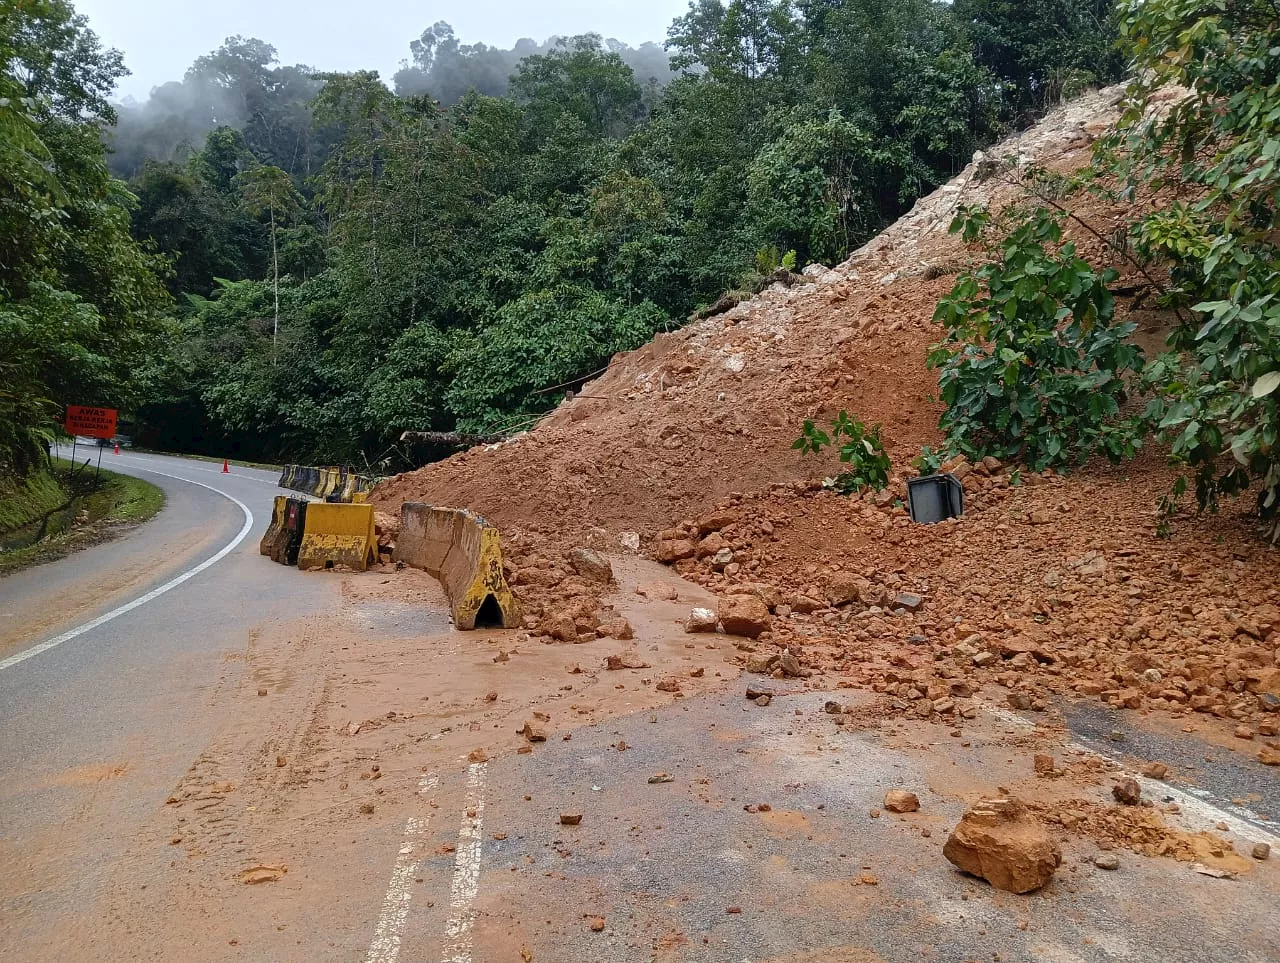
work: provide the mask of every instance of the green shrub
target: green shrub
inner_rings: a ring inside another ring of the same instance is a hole
[[[880,425],[875,425],[869,431],[859,419],[849,417],[845,411],[841,411],[837,419],[832,422],[830,435],[820,429],[810,419],[804,422],[801,437],[794,442],[792,448],[806,454],[818,454],[833,443],[839,444],[839,460],[849,466],[847,470],[826,481],[828,486],[844,494],[852,494],[869,487],[879,492],[887,486],[890,461],[883,448]]]
[[[1145,419],[1121,413],[1128,389],[1127,377],[1142,372],[1142,351],[1128,340],[1136,326],[1114,321],[1114,300],[1107,286],[1118,278],[1113,270],[1098,271],[1078,256],[1073,243],[1062,244],[1062,215],[1041,207],[1009,226],[996,259],[974,273],[962,275],[938,307],[934,319],[944,325],[947,337],[929,353],[929,366],[940,370],[940,392],[947,409],[938,423],[946,436],[946,455],[964,454],[974,461],[990,454],[1005,461],[1021,461],[1036,470],[1077,465],[1099,450],[1113,460],[1132,456],[1141,445]],[[950,229],[972,242],[989,226],[990,216],[984,211],[968,209],[958,216]]]

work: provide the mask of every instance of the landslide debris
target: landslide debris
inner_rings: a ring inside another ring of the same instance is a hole
[[[527,629],[548,641],[579,642],[614,633],[617,613],[601,608],[605,568],[586,556],[642,551],[721,597],[719,611],[691,612],[686,629],[750,635],[753,658],[788,653],[818,681],[871,688],[893,714],[949,721],[971,715],[976,694],[997,686],[1014,710],[1043,711],[1056,694],[1132,709],[1207,714],[1250,726],[1258,763],[1280,762],[1280,591],[1273,557],[1228,500],[1218,516],[1181,517],[1166,538],[1155,507],[1175,475],[1157,452],[1115,468],[1097,462],[1070,476],[1031,473],[993,460],[949,463],[966,488],[966,516],[934,526],[914,526],[903,506],[911,464],[922,444],[937,444],[937,381],[924,359],[940,333],[931,315],[957,273],[980,256],[946,231],[960,204],[998,206],[1028,199],[1011,177],[990,174],[1031,165],[1065,173],[1089,164],[1091,142],[1115,120],[1117,89],[1087,94],[981,158],[838,267],[808,266],[797,283],[772,285],[759,295],[613,359],[608,369],[525,434],[386,481],[372,495],[377,508],[394,514],[405,499],[472,507],[502,527],[509,580],[525,604]],[[802,421],[843,410],[882,428],[895,471],[887,491],[848,498],[826,490],[811,473],[829,466],[805,462],[790,448]],[[1126,212],[1090,197],[1065,200],[1095,231],[1074,237],[1083,256],[1094,256]],[[1138,322],[1140,339],[1158,345],[1168,318],[1122,298],[1119,313]]]

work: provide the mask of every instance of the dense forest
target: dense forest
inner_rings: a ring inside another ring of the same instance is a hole
[[[139,442],[170,449],[402,467],[394,442],[404,429],[507,431],[525,424],[619,351],[636,347],[731,290],[750,288],[781,263],[837,262],[966,164],[975,152],[1078,90],[1123,76],[1122,17],[1191,16],[1189,0],[1145,5],[1097,0],[697,0],[671,25],[662,52],[652,43],[633,50],[590,34],[504,50],[460,43],[446,23],[425,30],[390,85],[374,72],[334,74],[278,64],[269,42],[232,37],[142,104],[111,105],[113,85],[126,69],[120,54],[104,48],[67,0],[16,0],[0,18],[0,455],[10,469],[31,461],[65,402],[112,405],[132,414]]]
[[[506,430],[556,403],[558,390],[770,268],[791,250],[801,262],[838,260],[966,163],[974,151],[1076,89],[1120,75],[1109,1],[699,0],[671,25],[662,57],[652,43],[633,50],[590,34],[507,50],[460,44],[447,24],[435,24],[409,45],[411,57],[389,85],[375,73],[327,74],[279,63],[265,41],[232,37],[142,104],[112,106],[110,93],[126,67],[64,0],[19,0],[0,25],[6,167],[26,174],[5,184],[4,334],[5,406],[26,406],[13,432],[67,401],[113,405],[133,413],[139,441],[162,447],[279,458],[377,462],[404,429]]]

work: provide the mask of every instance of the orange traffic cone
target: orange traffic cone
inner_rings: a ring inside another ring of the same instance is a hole
[[[114,446],[113,454],[118,456],[120,453],[120,448],[118,442]]]
[[[228,461],[225,457],[222,469],[222,473],[230,473]]]

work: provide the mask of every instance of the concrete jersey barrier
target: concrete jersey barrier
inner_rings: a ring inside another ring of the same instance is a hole
[[[305,523],[297,558],[297,566],[301,569],[319,569],[341,565],[356,571],[365,571],[369,564],[377,562],[377,543],[373,507],[369,504],[357,505],[337,503],[313,502],[306,506]]]
[[[395,560],[429,572],[442,583],[449,597],[455,626],[461,630],[488,627],[519,628],[522,623],[520,607],[503,574],[499,530],[476,514],[464,509],[441,508],[419,503],[405,503],[402,507],[402,521],[394,555]]]
[[[320,468],[287,464],[283,469],[278,482],[279,487],[298,491],[329,502],[360,503],[367,501],[367,495],[375,486],[377,479],[357,473],[350,468],[342,467]]]

